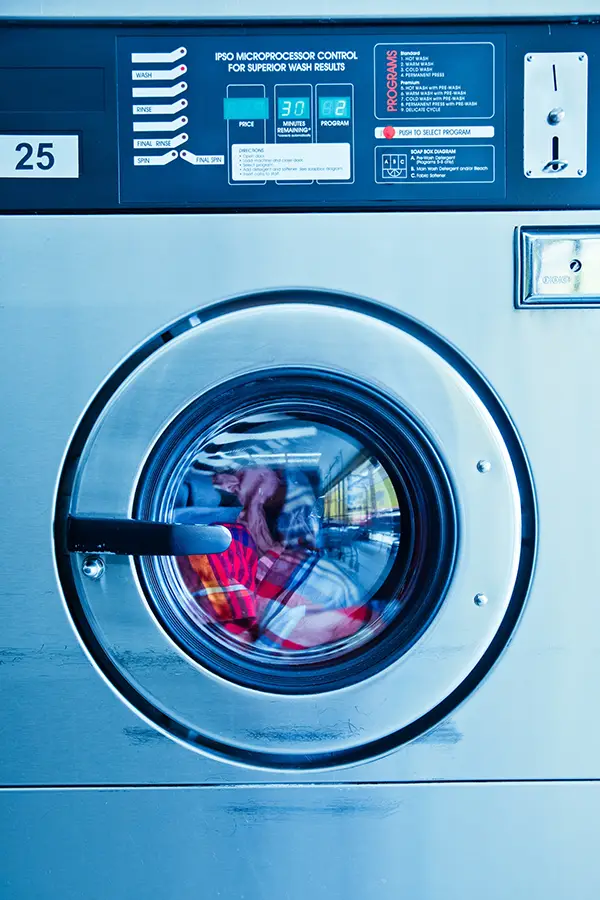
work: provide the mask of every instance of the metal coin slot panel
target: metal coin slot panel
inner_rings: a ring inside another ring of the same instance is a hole
[[[524,70],[524,172],[527,178],[580,178],[585,176],[587,169],[587,118],[588,58],[585,53],[530,53],[525,55]]]
[[[548,228],[527,228],[520,231],[520,282],[517,298],[517,307],[583,307],[600,305],[600,229],[565,230]]]

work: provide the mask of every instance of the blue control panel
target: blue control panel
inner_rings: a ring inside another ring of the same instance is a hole
[[[266,210],[532,209],[600,208],[600,120],[591,113],[600,101],[600,25],[593,22],[335,23],[156,24],[95,22],[30,24],[13,21],[0,24],[0,211]],[[587,170],[572,178],[528,178],[524,166],[524,62],[528,54],[585,54],[588,68]]]

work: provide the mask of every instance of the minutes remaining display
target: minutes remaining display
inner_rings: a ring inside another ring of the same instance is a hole
[[[306,97],[278,97],[278,118],[283,119],[306,119],[310,117],[310,98]]]

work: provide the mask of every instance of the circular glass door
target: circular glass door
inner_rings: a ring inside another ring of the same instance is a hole
[[[213,396],[192,405],[164,435],[143,475],[138,500],[139,516],[164,522],[227,527],[232,537],[229,547],[220,553],[146,557],[140,560],[140,574],[156,616],[183,649],[217,673],[247,686],[269,691],[310,692],[334,688],[368,676],[405,652],[431,619],[443,598],[455,553],[456,523],[449,481],[434,447],[407,414],[347,379],[270,373],[268,377],[224,386]]]
[[[468,695],[490,669],[516,625],[531,576],[535,546],[535,506],[527,462],[512,423],[494,393],[467,360],[424,326],[356,299],[303,293],[278,297],[250,297],[177,323],[127,360],[89,407],[69,449],[60,483],[55,528],[58,569],[71,619],[89,654],[124,701],[169,736],[216,757],[268,768],[324,768],[379,756],[433,726]]]

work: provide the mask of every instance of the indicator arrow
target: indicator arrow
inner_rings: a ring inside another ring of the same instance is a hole
[[[132,63],[167,63],[174,62],[187,54],[187,50],[184,46],[168,53],[131,53],[131,59]]]
[[[148,105],[144,104],[133,104],[133,115],[171,115],[183,109],[188,105],[188,101],[185,99],[181,99],[172,104],[152,104]]]
[[[181,133],[172,138],[157,138],[133,139],[133,145],[134,149],[142,150],[147,149],[170,149],[178,146],[184,143],[188,140],[188,135],[184,133]]]
[[[178,156],[178,152],[174,150],[161,155],[133,156],[134,166],[164,166],[174,161]]]
[[[132,80],[137,81],[169,81],[180,77],[187,72],[187,65],[181,65],[169,70],[132,70]]]
[[[186,82],[181,82],[176,85],[169,87],[132,87],[132,97],[174,97],[183,92],[186,91],[188,86]]]
[[[199,155],[193,154],[185,150],[183,150],[178,153],[182,159],[187,162],[194,165],[225,165],[225,157],[222,155]]]
[[[188,120],[186,116],[182,116],[177,119],[168,121],[134,122],[133,125],[133,132],[139,132],[166,131],[175,131],[187,124]]]

